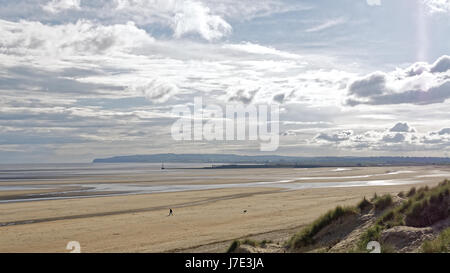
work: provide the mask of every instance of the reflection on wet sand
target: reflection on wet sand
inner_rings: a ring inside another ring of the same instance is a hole
[[[300,171],[293,169],[283,169],[279,170],[267,169],[258,169],[259,172],[266,172],[265,181],[249,180],[249,170],[245,169],[213,170],[191,169],[168,171],[162,171],[146,166],[139,165],[134,168],[142,177],[146,175],[152,178],[151,182],[132,181],[132,177],[122,183],[118,181],[108,183],[108,176],[116,176],[123,177],[129,174],[130,170],[122,166],[114,169],[104,168],[95,169],[83,168],[76,169],[72,168],[56,170],[60,181],[46,184],[46,177],[53,177],[55,169],[47,169],[41,170],[37,169],[27,170],[37,177],[36,179],[14,180],[11,185],[10,177],[15,171],[2,171],[8,174],[1,177],[0,192],[15,191],[23,192],[20,194],[8,194],[0,195],[0,203],[24,202],[67,199],[143,194],[223,189],[232,188],[247,188],[262,187],[277,188],[281,190],[295,190],[321,188],[350,187],[381,186],[403,185],[419,183],[425,178],[448,177],[449,172],[439,169],[429,169],[423,170],[419,168],[402,169],[398,167],[394,170],[375,168],[360,168],[352,169],[340,168],[334,169],[324,168],[304,169]],[[71,183],[74,175],[82,178],[81,183]],[[232,180],[219,183],[227,178],[224,171],[233,175],[227,176]],[[40,193],[22,193],[26,191],[32,191],[40,189]],[[158,177],[165,183],[157,183]],[[216,183],[204,183],[209,179]],[[167,181],[167,176],[171,177],[172,181]],[[288,179],[273,180],[282,177]],[[92,182],[88,181],[90,176]]]

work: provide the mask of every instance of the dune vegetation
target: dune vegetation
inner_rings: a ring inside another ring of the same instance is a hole
[[[441,232],[437,238],[433,240],[425,241],[421,248],[422,252],[427,253],[438,253],[443,252],[447,253],[450,252],[450,228],[446,228],[445,230]]]
[[[332,210],[331,210],[325,214],[320,217],[310,225],[295,235],[288,241],[286,246],[290,249],[296,249],[314,244],[315,242],[314,236],[321,230],[326,226],[330,225],[332,222],[336,221],[340,218],[349,215],[356,215],[358,212],[356,208],[352,207],[343,207],[339,206]]]
[[[388,194],[380,196],[376,194],[369,200],[365,197],[356,205],[346,207],[338,206],[318,218],[312,223],[295,234],[282,246],[284,252],[369,252],[368,243],[372,241],[380,242],[381,252],[449,252],[450,244],[450,181],[446,180],[431,189],[427,186],[418,188],[413,187],[407,193],[401,192],[395,196]],[[228,251],[233,252],[241,246],[247,244],[253,247],[265,247],[251,240],[233,242]]]

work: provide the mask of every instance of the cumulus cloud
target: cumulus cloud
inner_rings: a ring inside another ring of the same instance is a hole
[[[155,40],[143,30],[139,28],[133,23],[111,25],[107,26],[96,24],[88,20],[79,20],[75,23],[54,26],[32,21],[27,21],[13,22],[0,20],[0,34],[2,38],[0,41],[0,52],[4,54],[10,54],[25,55],[32,52],[41,55],[76,54],[97,54],[106,52],[112,50],[124,51],[150,43]]]
[[[430,68],[430,72],[433,73],[441,73],[446,72],[450,70],[450,56],[445,55],[438,58],[438,59]]]
[[[167,25],[172,28],[174,37],[179,38],[188,34],[198,34],[208,41],[220,39],[229,34],[232,30],[232,26],[220,16],[212,13],[211,9],[201,2],[190,0],[115,0],[116,4],[116,10],[119,12],[131,13],[138,17],[149,16],[154,18],[158,22]]]
[[[186,1],[183,3],[183,7],[181,11],[176,13],[174,19],[174,36],[178,38],[186,34],[193,33],[197,33],[207,40],[214,40],[219,39],[229,34],[233,28],[222,18],[216,15],[212,15],[209,9],[198,2]]]
[[[80,0],[51,0],[46,4],[42,6],[43,10],[44,10],[51,13],[58,13],[62,11],[67,10],[73,9],[78,10],[80,9]]]
[[[332,145],[342,150],[362,150],[385,151],[415,151],[447,149],[450,142],[450,128],[445,128],[438,132],[432,132],[420,133],[408,126],[407,123],[398,123],[389,130],[371,130],[355,133],[349,130],[327,133],[320,133],[311,140],[310,144],[323,145]]]
[[[386,88],[386,75],[381,72],[376,72],[357,80],[356,80],[350,84],[348,90],[350,95],[354,95],[358,97],[366,97],[374,95],[378,95],[384,93]]]
[[[439,103],[446,101],[450,96],[450,56],[442,56],[434,64],[416,63],[405,69],[398,69],[390,73],[376,72],[355,80],[349,84],[347,104],[353,106],[360,104],[382,105],[385,104],[400,104],[404,103],[421,105]]]
[[[388,131],[393,132],[415,132],[416,130],[408,125],[406,122],[404,123],[399,122],[393,127]]]
[[[440,135],[450,135],[450,128],[445,128],[441,130],[437,133]]]

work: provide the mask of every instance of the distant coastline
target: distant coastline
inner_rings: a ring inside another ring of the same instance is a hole
[[[118,156],[94,159],[92,163],[190,163],[211,163],[211,167],[202,167],[206,169],[217,168],[225,169],[234,168],[301,168],[336,167],[357,167],[390,166],[410,166],[433,165],[450,165],[450,158],[446,157],[298,157],[290,156],[268,155],[255,156],[228,154],[174,154],[169,153],[165,154],[139,155]]]

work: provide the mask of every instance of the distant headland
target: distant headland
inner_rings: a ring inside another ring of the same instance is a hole
[[[392,166],[409,166],[432,165],[450,165],[450,158],[444,157],[350,157],[303,157],[291,156],[269,155],[259,155],[253,156],[247,155],[225,154],[177,154],[168,153],[164,154],[136,155],[116,156],[108,158],[102,158],[94,159],[92,163],[159,163],[163,162],[172,163],[206,163],[217,164],[216,166],[212,165],[211,168],[235,168],[288,167],[337,167]],[[232,164],[230,165],[220,165],[222,164]]]

